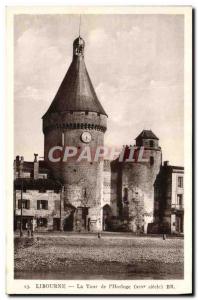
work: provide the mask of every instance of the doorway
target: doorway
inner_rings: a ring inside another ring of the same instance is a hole
[[[177,215],[176,218],[176,232],[179,233],[183,233],[183,215]]]
[[[33,217],[31,216],[22,216],[22,230],[27,230],[27,224],[31,222],[33,219]],[[17,216],[16,219],[16,228],[19,229],[20,229],[21,220],[21,216]]]
[[[90,224],[91,223],[87,220],[88,212],[89,208],[87,207],[79,207],[76,209],[75,216],[75,230],[79,232],[82,231],[84,231],[89,230]]]
[[[111,229],[111,219],[112,213],[111,208],[108,204],[104,206],[103,209],[103,231],[110,231]]]
[[[60,229],[60,218],[53,218],[53,230],[55,231],[59,231]]]
[[[66,231],[71,231],[73,230],[74,216],[74,211],[71,211],[70,215],[64,219],[63,224],[63,230]]]

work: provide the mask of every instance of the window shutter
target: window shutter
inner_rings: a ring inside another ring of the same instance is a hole
[[[40,208],[40,200],[37,200],[37,210],[41,209]]]
[[[27,209],[30,209],[30,200],[27,200]]]
[[[21,200],[18,200],[18,209],[21,209]]]

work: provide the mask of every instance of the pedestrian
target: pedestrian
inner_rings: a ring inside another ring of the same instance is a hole
[[[31,220],[30,223],[30,227],[31,237],[33,237],[33,233],[34,229],[33,220]]]
[[[35,232],[37,225],[37,223],[36,218],[33,218],[33,234]]]
[[[26,226],[28,237],[30,236],[31,230],[31,226],[30,221],[27,221]]]

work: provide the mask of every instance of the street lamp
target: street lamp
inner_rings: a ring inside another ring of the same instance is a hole
[[[64,199],[63,195],[64,191],[64,185],[59,181],[58,180],[58,185],[59,183],[61,188],[60,189],[60,222],[59,231],[62,231],[62,225],[61,227],[62,221],[62,197]]]
[[[20,237],[24,236],[23,235],[22,223],[23,215],[23,178],[21,178],[21,207],[20,222]]]
[[[20,237],[24,236],[23,235],[23,230],[22,226],[23,218],[23,157],[21,157],[21,160],[19,162],[19,176],[21,180],[21,207],[20,222]]]

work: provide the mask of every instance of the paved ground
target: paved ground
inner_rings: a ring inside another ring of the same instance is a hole
[[[15,237],[15,278],[38,279],[133,279],[181,279],[183,276],[183,238],[168,238],[164,241],[161,236],[157,236],[153,237],[145,236],[140,237],[129,234],[102,234],[102,238],[98,239],[96,234],[63,234],[42,235],[40,234],[31,238],[23,237],[22,239]]]

